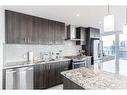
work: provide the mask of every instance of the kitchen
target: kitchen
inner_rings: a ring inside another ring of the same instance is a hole
[[[79,72],[74,70],[82,70],[86,72],[92,72],[88,70],[91,69],[101,69],[102,67],[103,56],[102,53],[101,29],[98,27],[94,27],[93,25],[89,26],[79,25],[78,24],[74,25],[70,23],[65,23],[65,21],[54,20],[49,17],[37,15],[37,10],[30,11],[32,7],[27,7],[18,6],[20,7],[12,6],[5,6],[5,44],[3,45],[4,49],[4,55],[3,78],[3,89],[36,89],[34,90],[41,89],[52,89],[52,87],[59,86],[63,89],[78,89],[78,88],[82,89],[82,87],[76,87],[78,86],[71,83],[72,87],[69,87],[70,82],[67,82],[66,78],[70,79],[70,75],[75,76]],[[48,12],[46,9],[48,9],[48,7],[42,8],[44,7],[37,7],[39,14],[42,10],[46,11],[48,15],[51,11],[49,11],[52,7],[50,6]],[[79,12],[75,14],[77,15],[73,18],[78,22],[80,16]],[[121,78],[121,80],[126,80],[126,78]],[[126,88],[124,85],[122,89]],[[93,76],[95,74],[92,71]],[[114,85],[115,83],[110,82]],[[73,70],[75,73],[73,75]],[[100,87],[99,89],[104,89]],[[35,14],[33,15],[33,11]],[[111,74],[107,74],[107,76],[109,75]],[[110,60],[109,59],[104,60]],[[126,84],[126,82],[123,83]],[[92,88],[93,89],[97,87]],[[88,75],[83,75],[86,76]],[[79,81],[81,80],[76,80]]]

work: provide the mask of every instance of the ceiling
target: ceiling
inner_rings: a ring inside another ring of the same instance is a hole
[[[90,26],[93,27],[100,28],[103,33],[103,19],[104,17],[107,13],[107,6],[5,6],[4,5],[5,9],[11,10],[28,14],[41,17],[50,19],[59,21],[64,22],[67,24],[71,24],[73,25],[86,27]],[[115,31],[122,31],[123,24],[125,24],[125,6],[110,6],[110,13],[113,14],[114,14],[115,20]],[[76,14],[79,14],[79,16],[76,16]]]

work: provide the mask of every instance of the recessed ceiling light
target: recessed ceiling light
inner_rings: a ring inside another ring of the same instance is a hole
[[[79,17],[80,16],[77,12],[76,16]]]

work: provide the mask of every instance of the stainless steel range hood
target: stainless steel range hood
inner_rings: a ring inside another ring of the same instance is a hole
[[[67,28],[67,39],[66,40],[79,41],[82,39],[79,39],[75,36],[77,36],[76,29],[77,28],[73,25],[68,25]]]

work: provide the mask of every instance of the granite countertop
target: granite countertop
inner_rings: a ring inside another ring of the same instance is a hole
[[[35,61],[31,62],[25,61],[11,62],[6,63],[6,65],[2,68],[5,69],[10,69],[24,67],[31,66],[41,64],[45,64],[59,62],[72,60],[67,58],[63,58],[61,59],[56,59],[52,61]]]
[[[127,89],[127,77],[120,75],[116,74],[103,71],[96,71],[92,69],[88,69],[88,68],[83,67],[81,68],[75,69],[67,71],[62,72],[61,74],[75,83],[85,89],[89,89],[94,90],[99,89],[97,90],[101,89],[99,90],[108,89]]]
[[[84,55],[82,56],[67,56],[64,58],[68,58],[73,60],[73,62],[78,62],[79,60],[79,62],[84,60],[88,60],[87,59],[92,57],[93,56],[88,56]]]

